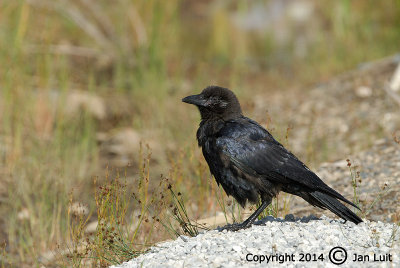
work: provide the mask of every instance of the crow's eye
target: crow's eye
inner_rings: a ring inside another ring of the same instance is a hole
[[[208,106],[215,106],[216,103],[218,103],[218,97],[212,96],[206,96],[207,101],[206,104]]]
[[[220,108],[224,109],[228,104],[228,102],[224,101],[221,97],[217,96],[211,96],[208,98],[207,105],[207,106],[215,108]]]
[[[214,103],[216,103],[220,102],[221,98],[220,100],[220,97],[212,96],[211,98],[210,96],[210,100]]]

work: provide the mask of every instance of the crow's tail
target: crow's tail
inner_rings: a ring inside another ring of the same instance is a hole
[[[356,224],[363,222],[361,218],[359,217],[335,198],[325,193],[324,193],[317,191],[313,191],[315,192],[310,192],[309,195],[314,199],[313,202],[316,206],[329,209],[331,211],[338,216],[344,219],[352,222]],[[358,207],[353,204],[352,205],[359,209]]]

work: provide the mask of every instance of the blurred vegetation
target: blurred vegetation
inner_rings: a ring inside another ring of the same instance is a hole
[[[5,0],[0,2],[0,146],[0,239],[1,245],[0,263],[5,266],[39,265],[49,259],[54,264],[58,262],[45,254],[70,247],[80,239],[87,239],[90,235],[79,236],[82,230],[70,228],[98,219],[109,219],[109,214],[100,213],[101,204],[95,193],[99,185],[116,175],[106,175],[107,158],[101,155],[101,142],[98,134],[126,127],[131,127],[152,137],[160,149],[153,152],[153,158],[157,159],[159,150],[167,155],[153,171],[149,162],[149,175],[143,176],[141,160],[135,164],[126,179],[128,195],[138,189],[134,186],[144,176],[154,184],[160,183],[160,173],[165,174],[171,184],[182,193],[182,198],[189,207],[190,217],[197,218],[221,210],[216,199],[219,190],[211,178],[195,142],[195,132],[199,115],[195,110],[180,103],[181,98],[212,84],[228,87],[234,90],[243,101],[246,113],[250,116],[254,94],[272,95],[277,90],[304,88],[355,67],[361,62],[383,57],[398,52],[400,37],[400,1],[303,1],[307,6],[298,6],[294,11],[313,6],[308,12],[293,15],[295,19],[284,20],[288,15],[283,11],[281,21],[272,21],[267,29],[244,27],[252,17],[256,3],[265,8],[266,14],[256,15],[267,18],[269,6],[278,5],[278,1],[232,1],[82,0]],[[106,111],[113,115],[97,118],[85,109],[72,117],[64,112],[69,94],[75,91],[89,92],[106,100]],[[168,233],[160,224],[150,221],[143,224],[143,234],[133,240],[127,231],[135,250],[143,250],[150,244],[168,237]],[[91,212],[75,223],[69,216],[73,202],[85,204]],[[126,202],[135,206],[122,214],[133,221],[132,212],[146,210],[128,196]],[[115,232],[116,224],[112,220],[104,232]],[[276,125],[280,133],[285,133],[287,126]],[[326,152],[323,157],[317,158],[319,162],[330,159]],[[86,265],[81,262],[74,261],[63,265]],[[155,186],[150,186],[145,192],[154,193]],[[92,252],[99,252],[97,256],[104,254],[98,247]],[[113,260],[103,260],[102,265],[110,264]],[[102,234],[98,226],[97,237]],[[127,102],[126,106],[121,105],[121,100]],[[284,134],[277,137],[284,141]],[[96,186],[93,177],[98,177]]]

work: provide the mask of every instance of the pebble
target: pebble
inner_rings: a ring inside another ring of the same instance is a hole
[[[398,225],[392,223],[374,222],[366,220],[358,225],[352,223],[334,220],[323,216],[318,220],[313,219],[305,222],[291,215],[286,220],[269,217],[269,221],[264,221],[264,225],[255,225],[250,228],[234,232],[219,232],[215,230],[207,231],[196,237],[185,237],[186,242],[179,238],[171,242],[161,243],[153,247],[145,254],[122,264],[112,267],[117,268],[152,267],[251,267],[258,266],[279,267],[283,266],[290,267],[335,267],[329,257],[329,253],[339,246],[347,251],[347,259],[340,267],[400,267],[400,230]],[[278,258],[268,260],[261,257],[281,256],[286,254],[294,256],[294,260],[287,258],[281,263]],[[319,259],[300,262],[301,254],[313,256],[323,256],[323,260]],[[391,261],[373,262],[373,254],[381,256],[391,256]],[[353,261],[354,254],[370,256],[370,261]]]

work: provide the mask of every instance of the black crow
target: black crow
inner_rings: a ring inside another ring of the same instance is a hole
[[[357,208],[357,206],[345,198],[339,193],[328,186],[313,172],[295,156],[281,145],[269,132],[256,122],[242,115],[242,111],[238,100],[231,90],[216,86],[209,86],[199,94],[186,97],[181,101],[198,106],[201,116],[201,120],[197,135],[198,144],[202,149],[203,154],[217,183],[221,184],[226,193],[234,197],[243,208],[247,202],[256,203],[261,199],[262,205],[246,220],[240,224],[226,226],[225,229],[234,230],[250,227],[262,211],[270,204],[272,199],[281,191],[299,196],[312,205],[324,209],[328,209],[341,218],[358,224],[363,220],[337,200],[343,201]]]

